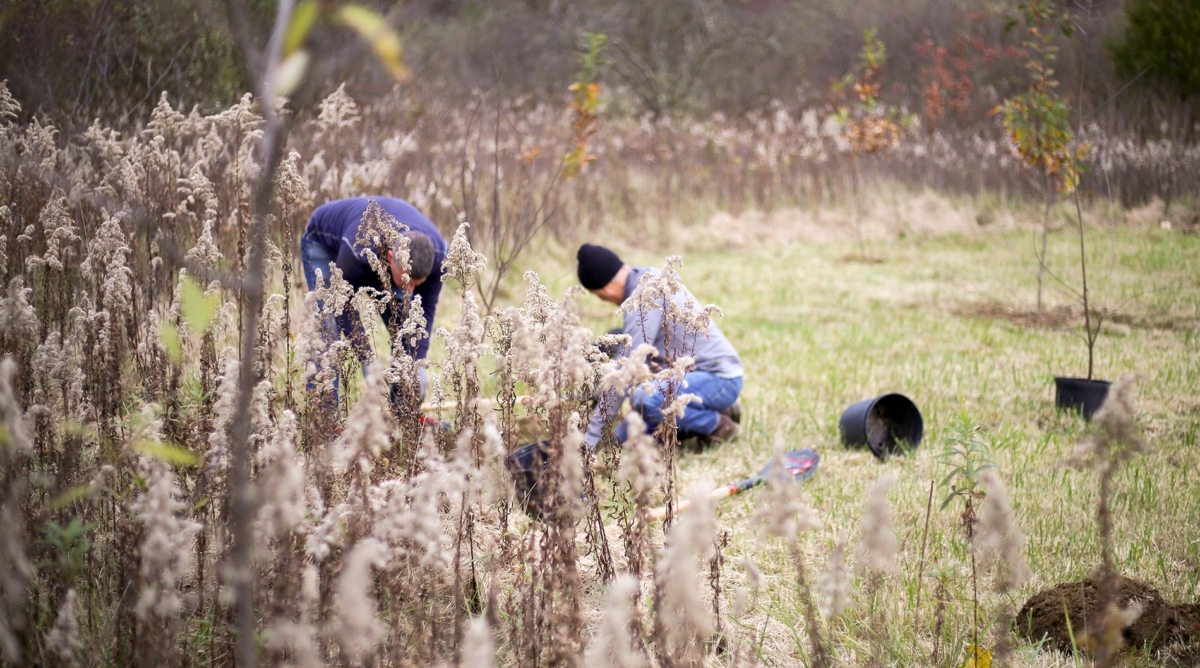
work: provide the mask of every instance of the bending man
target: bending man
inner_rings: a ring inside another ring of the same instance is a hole
[[[714,322],[706,333],[696,336],[692,350],[672,352],[690,355],[695,361],[695,368],[685,375],[686,387],[680,390],[700,397],[700,402],[689,404],[678,424],[680,442],[692,436],[718,444],[733,439],[739,433],[740,408],[736,403],[742,389],[743,366],[736,351]],[[632,295],[641,276],[647,272],[656,273],[656,269],[628,266],[611,250],[597,245],[583,244],[577,254],[579,280],[583,286],[604,301],[620,306]],[[682,324],[672,323],[668,332],[665,326],[662,306],[652,309],[640,309],[625,313],[623,332],[631,337],[633,349],[644,343],[652,344],[661,358],[668,358],[665,342],[693,341]],[[629,397],[632,408],[642,416],[650,433],[662,422],[663,387],[656,387],[650,393],[636,388]],[[587,434],[587,442],[592,448],[598,444],[605,426],[612,420],[620,401],[602,401],[593,415]],[[671,297],[679,306],[684,306],[691,295],[685,287]],[[622,442],[627,434],[622,423],[615,431]],[[630,349],[622,349],[618,354],[627,355]]]
[[[403,350],[415,360],[426,359],[442,283],[442,264],[447,252],[447,243],[432,222],[409,203],[392,197],[359,197],[328,202],[317,208],[310,218],[301,241],[301,253],[305,277],[309,291],[316,287],[316,270],[320,269],[325,281],[329,281],[330,265],[336,265],[349,285],[356,290],[365,287],[381,291],[390,290],[393,297],[382,314],[385,322],[399,326],[406,319],[404,309],[410,294],[418,296],[425,320],[426,335],[413,346],[403,342]],[[392,248],[374,248],[358,244],[360,226],[371,200],[377,202],[382,210],[394,218],[400,232],[409,239],[409,267],[407,277]],[[375,357],[357,310],[348,305],[338,318],[339,330],[350,340],[365,371]],[[386,287],[368,262],[366,254],[368,250],[388,264],[391,279]],[[425,394],[428,382],[425,368],[419,368],[421,395]]]

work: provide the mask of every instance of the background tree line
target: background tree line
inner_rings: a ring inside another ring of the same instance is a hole
[[[661,115],[743,114],[776,102],[803,107],[828,100],[832,85],[855,65],[864,32],[873,27],[888,50],[882,95],[913,112],[934,110],[939,127],[968,130],[995,125],[986,112],[1024,84],[1019,31],[1009,29],[1018,1],[916,0],[677,0],[651,3],[629,0],[361,0],[403,32],[407,61],[416,75],[410,84],[454,96],[487,89],[515,96],[559,95],[574,75],[585,33],[604,33],[608,39],[604,77],[607,108],[620,113]],[[252,87],[229,26],[262,40],[269,30],[276,0],[248,0],[244,15],[231,20],[224,0],[17,0],[1,14],[0,73],[29,114],[44,113],[60,121],[88,122],[99,115],[115,123],[144,114],[165,90],[178,105],[210,111],[227,106]],[[1188,141],[1194,137],[1200,74],[1200,4],[1191,0],[1072,0],[1062,3],[1079,29],[1071,39],[1062,37],[1057,74],[1065,94],[1103,131]],[[323,65],[317,75],[329,91],[345,79],[358,99],[367,99],[393,85],[382,69],[351,58]],[[329,27],[314,38],[344,46],[354,37]]]

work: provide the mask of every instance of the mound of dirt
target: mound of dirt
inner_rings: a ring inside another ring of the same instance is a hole
[[[1037,593],[1026,602],[1015,620],[1018,633],[1033,642],[1046,638],[1046,647],[1068,652],[1072,650],[1072,632],[1077,642],[1096,612],[1100,583],[1090,578],[1079,582],[1061,583]],[[1158,650],[1174,642],[1200,641],[1200,604],[1173,605],[1165,601],[1158,591],[1146,583],[1138,580],[1123,578],[1118,592],[1118,603],[1124,607],[1137,600],[1143,607],[1142,615],[1124,632],[1125,646]]]

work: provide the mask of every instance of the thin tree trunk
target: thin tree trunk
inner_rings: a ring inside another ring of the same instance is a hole
[[[1084,225],[1079,194],[1077,188],[1074,196],[1077,212],[1079,238],[1082,290],[1082,296],[1085,320],[1085,338],[1088,349],[1088,361],[1087,380],[1093,380],[1094,358],[1094,350],[1099,328],[1099,321],[1094,332],[1092,328],[1086,268],[1085,240]]]
[[[1053,203],[1053,184],[1049,174],[1044,174],[1044,183],[1046,199],[1043,217],[1041,244],[1037,254],[1039,264],[1037,278],[1037,319],[1040,325],[1043,313],[1043,298],[1044,276],[1046,269],[1046,260],[1050,211]]]
[[[253,534],[252,523],[257,503],[251,491],[249,442],[251,425],[250,414],[256,375],[257,332],[264,294],[263,268],[267,236],[267,220],[270,210],[274,179],[286,130],[285,123],[274,111],[274,96],[270,79],[279,61],[283,35],[291,16],[292,0],[281,0],[266,58],[267,66],[262,75],[260,101],[266,122],[260,145],[265,164],[256,188],[253,204],[250,257],[241,285],[246,311],[242,324],[238,393],[231,433],[233,451],[232,464],[232,527],[233,538],[232,559],[237,631],[236,664],[241,668],[253,668],[256,664],[255,631],[257,624],[253,603],[252,554]]]
[[[1097,322],[1096,331],[1092,329],[1086,266],[1085,238],[1084,225],[1078,183],[1074,189],[1074,200],[1076,205],[1080,247],[1081,280],[1082,284],[1082,297],[1085,320],[1085,338],[1088,349],[1088,369],[1086,377],[1089,381],[1093,379],[1094,360],[1094,350],[1099,328],[1099,322]],[[1082,133],[1083,115],[1082,107],[1084,84],[1086,73],[1086,58],[1082,60],[1079,84],[1080,103],[1076,131],[1076,138]],[[1087,0],[1085,7],[1084,23],[1090,22],[1092,0]],[[1084,34],[1085,44],[1084,49],[1086,54],[1089,31],[1085,27]]]

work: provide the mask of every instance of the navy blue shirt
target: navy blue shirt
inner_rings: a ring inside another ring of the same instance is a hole
[[[345,279],[354,289],[367,287],[379,290],[389,290],[403,303],[403,291],[391,284],[384,286],[363,253],[368,249],[385,263],[387,250],[360,246],[356,244],[359,228],[369,201],[373,199],[404,228],[425,234],[431,240],[434,251],[434,262],[429,275],[412,293],[420,296],[425,319],[427,336],[419,341],[414,350],[405,345],[406,352],[415,359],[423,359],[427,356],[438,301],[442,287],[442,265],[447,253],[447,243],[434,224],[412,205],[401,199],[381,196],[349,198],[329,202],[315,209],[306,228],[305,234],[322,245],[335,260]],[[348,308],[347,312],[356,320],[356,310]],[[361,328],[361,322],[355,322],[356,327]]]

